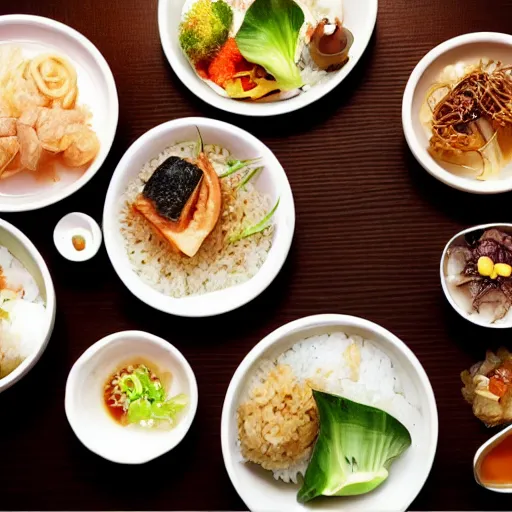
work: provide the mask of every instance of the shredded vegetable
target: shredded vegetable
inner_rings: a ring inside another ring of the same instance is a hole
[[[269,223],[278,207],[280,202],[280,197],[272,209],[260,222],[253,226],[247,228],[243,230],[240,234],[230,237],[229,240],[230,243],[234,243],[243,239],[254,235],[263,231],[269,227]]]

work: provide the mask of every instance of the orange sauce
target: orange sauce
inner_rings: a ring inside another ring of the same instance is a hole
[[[86,246],[86,244],[85,240],[82,236],[76,235],[72,237],[72,243],[75,250],[79,251],[79,252],[84,250]]]
[[[479,475],[481,482],[487,485],[512,485],[512,435],[507,435],[499,444],[495,446],[484,456],[479,468]]]

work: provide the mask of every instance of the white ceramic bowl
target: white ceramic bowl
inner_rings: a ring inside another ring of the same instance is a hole
[[[45,350],[54,328],[56,309],[56,298],[52,279],[45,261],[30,240],[19,230],[4,220],[0,219],[0,245],[5,247],[21,262],[34,278],[39,288],[41,296],[45,302],[46,310],[46,319],[44,329],[41,330],[39,344],[30,356],[25,359],[13,372],[0,380],[0,392],[9,388],[27,374],[35,365]]]
[[[55,52],[66,55],[75,66],[77,71],[79,92],[78,103],[88,106],[92,114],[92,126],[100,141],[101,147],[100,152],[86,171],[62,168],[58,170],[59,182],[40,182],[27,173],[21,173],[0,182],[0,212],[15,212],[35,210],[51,205],[68,197],[86,185],[102,166],[111,148],[117,128],[119,107],[116,87],[112,73],[105,59],[94,45],[82,35],[70,27],[50,19],[28,15],[0,15],[0,45],[8,44],[21,47],[28,57],[45,52]]]
[[[235,372],[228,389],[223,408],[221,424],[221,438],[224,461],[230,478],[236,490],[250,510],[272,512],[279,510],[294,512],[309,510],[368,511],[405,511],[421,490],[430,472],[436,451],[438,435],[438,419],[435,397],[429,380],[422,366],[414,354],[402,341],[385,329],[369,321],[356,317],[341,315],[318,315],[304,318],[285,325],[270,334],[252,349]],[[359,497],[321,499],[308,505],[298,504],[296,497],[299,486],[275,481],[270,473],[251,465],[242,464],[236,443],[238,436],[236,414],[241,396],[260,361],[267,358],[273,359],[287,350],[295,343],[307,337],[329,333],[340,331],[349,334],[356,334],[376,342],[398,368],[402,369],[402,379],[407,381],[416,391],[424,421],[412,445],[392,466],[388,480],[373,492]]]
[[[195,376],[189,364],[182,354],[172,345],[163,339],[147,333],[136,331],[128,331],[112,334],[97,342],[84,352],[71,369],[67,380],[65,396],[65,411],[71,427],[80,441],[90,450],[100,456],[113,462],[127,464],[140,464],[148,462],[170,451],[180,443],[190,429],[197,410],[198,400],[198,391]],[[111,374],[125,364],[129,364],[139,358],[155,363],[163,371],[172,373],[172,381],[170,389],[166,390],[170,397],[184,392],[188,397],[189,402],[178,423],[173,430],[153,429],[146,429],[136,426],[122,426],[112,419],[104,404],[103,391],[105,383]]]
[[[285,171],[268,147],[246,131],[226,123],[206,118],[184,118],[165,123],[152,129],[137,140],[124,155],[114,173],[107,194],[104,211],[103,232],[107,252],[116,272],[127,287],[136,297],[157,310],[184,317],[204,317],[222,314],[242,306],[252,300],[265,290],[276,277],[285,261],[289,252],[295,228],[295,211],[292,193]],[[120,230],[120,212],[125,205],[122,198],[129,183],[138,176],[143,165],[156,156],[167,147],[182,141],[197,140],[196,125],[200,131],[205,144],[218,144],[229,149],[240,159],[263,157],[260,164],[265,168],[254,182],[258,189],[272,196],[273,205],[279,196],[280,203],[273,218],[275,229],[272,247],[264,264],[252,279],[240,285],[207,294],[176,299],[162,294],[142,281],[132,269]]]
[[[448,257],[447,259],[448,250],[453,246],[464,245],[464,236],[472,232],[482,230],[484,231],[493,228],[497,228],[512,235],[512,224],[503,223],[499,224],[498,223],[478,225],[464,230],[456,234],[446,245],[443,251],[440,264],[440,278],[443,291],[448,301],[455,311],[462,317],[476,325],[484,327],[499,329],[508,328],[512,328],[512,310],[500,321],[493,323],[487,321],[479,315],[466,311],[457,300],[447,281],[447,267]]]
[[[425,100],[428,89],[436,82],[440,73],[446,66],[455,64],[460,61],[471,63],[477,62],[481,58],[500,60],[507,65],[512,63],[512,36],[507,34],[485,32],[462,35],[444,42],[432,50],[423,57],[411,74],[404,93],[402,109],[402,120],[405,137],[412,153],[425,170],[438,180],[451,187],[459,190],[477,194],[491,194],[500,193],[512,190],[512,164],[507,165],[500,173],[498,177],[485,181],[479,181],[470,176],[460,175],[461,170],[455,167],[436,161],[427,151],[430,136],[420,121],[420,109]]]
[[[61,255],[68,260],[74,262],[83,262],[92,259],[98,252],[101,246],[102,240],[102,233],[100,227],[94,219],[84,213],[78,212],[73,212],[66,215],[57,223],[53,234],[54,244]],[[77,251],[73,244],[73,236],[81,236],[85,242],[85,250]]]
[[[331,91],[342,82],[355,66],[360,59],[369,43],[376,23],[378,8],[378,0],[344,0],[344,25],[354,34],[354,43],[349,53],[350,60],[339,72],[333,73],[330,80],[313,88],[306,93],[291,99],[279,102],[269,103],[250,103],[223,97],[218,94],[198,77],[183,53],[179,44],[178,31],[185,0],[159,0],[159,6],[158,19],[161,42],[167,59],[178,77],[190,91],[207,103],[222,110],[240,115],[255,116],[270,116],[288,113],[304,107],[316,101]]]

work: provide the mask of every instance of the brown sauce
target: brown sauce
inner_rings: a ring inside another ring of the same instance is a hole
[[[512,486],[512,436],[508,435],[504,440],[490,450],[484,457],[479,469],[480,479],[483,484],[487,485],[508,486]]]

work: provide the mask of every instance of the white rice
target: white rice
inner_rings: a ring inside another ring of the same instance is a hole
[[[2,278],[2,286],[0,290],[0,307],[2,314],[0,321],[0,378],[4,377],[13,371],[29,356],[36,350],[41,341],[41,335],[46,319],[45,305],[36,282],[20,261],[15,258],[6,248],[0,246],[0,266]]]
[[[415,388],[403,374],[401,369],[394,366],[389,357],[373,342],[356,335],[347,336],[344,332],[314,336],[300,341],[275,359],[266,359],[261,362],[254,376],[249,381],[241,399],[241,403],[247,400],[251,391],[265,381],[272,370],[279,365],[290,365],[298,381],[312,380],[317,388],[385,411],[403,423],[409,431],[414,442],[417,430],[421,424],[421,413],[418,407],[418,400]],[[309,460],[305,460],[285,470],[273,470],[274,479],[297,483],[299,476],[305,474]],[[353,381],[353,370],[344,354],[351,344],[355,344],[360,351],[359,380]],[[240,452],[240,462],[245,462]]]
[[[234,243],[228,243],[229,236],[238,234],[247,227],[259,223],[273,207],[271,196],[258,191],[252,181],[235,192],[235,188],[244,175],[239,172],[221,180],[223,203],[223,211],[215,229],[207,238],[196,255],[192,259],[175,252],[167,241],[154,232],[147,220],[133,212],[131,206],[143,189],[145,183],[164,160],[171,156],[186,158],[194,157],[197,143],[188,141],[169,147],[143,167],[137,179],[130,183],[122,200],[126,205],[121,215],[121,231],[133,270],[143,281],[165,295],[177,298],[216,291],[243,283],[255,276],[265,261],[271,248],[274,229],[272,223],[265,231]],[[208,145],[203,149],[219,175],[225,172],[232,157],[228,150],[218,146]]]

